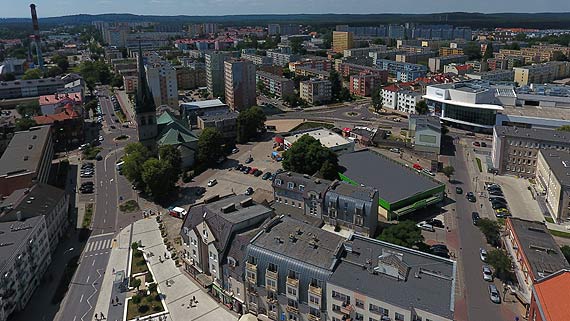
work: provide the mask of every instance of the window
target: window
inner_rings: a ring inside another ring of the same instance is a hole
[[[192,252],[194,257],[197,257],[197,254],[195,249],[193,249]]]
[[[405,321],[404,315],[397,312],[395,314],[395,321]]]
[[[299,191],[303,192],[305,188],[305,186],[303,185],[299,185]]]
[[[216,267],[213,263],[211,266],[211,271],[214,273],[216,273]]]
[[[297,296],[297,289],[293,287],[287,286],[287,294],[293,296]]]
[[[288,182],[288,188],[290,189],[294,189],[295,185],[293,182]]]
[[[309,295],[309,299],[310,303],[317,305],[320,305],[320,298],[312,295]]]
[[[363,301],[359,299],[355,299],[355,303],[356,307],[363,309],[364,309],[364,303]]]
[[[276,280],[268,278],[266,278],[266,287],[278,288],[277,287],[277,285]]]
[[[281,186],[282,184],[282,180],[281,179],[277,179],[276,178],[275,183],[277,186]]]

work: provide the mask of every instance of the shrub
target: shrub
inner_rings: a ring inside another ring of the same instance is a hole
[[[162,310],[160,306],[154,305],[153,306],[153,311],[158,312]]]
[[[157,284],[155,283],[153,283],[148,286],[148,290],[152,293],[152,292],[156,292],[157,290]]]
[[[141,305],[140,307],[139,305],[138,311],[143,314],[147,312],[149,310],[149,306],[147,305]]]
[[[162,297],[162,295],[161,294],[157,294],[155,297],[155,300],[159,302],[161,301]]]
[[[138,295],[134,295],[131,299],[132,303],[137,305],[140,304],[141,300],[141,297]]]
[[[155,281],[154,280],[152,275],[150,272],[145,275],[145,279],[147,283],[151,283]],[[152,283],[149,287],[153,285]],[[151,291],[152,293],[152,290]]]
[[[138,258],[143,257],[143,255],[142,251],[135,250],[137,251],[134,252],[134,256]]]
[[[137,242],[133,242],[131,245],[131,249],[135,250],[138,249],[138,244]]]

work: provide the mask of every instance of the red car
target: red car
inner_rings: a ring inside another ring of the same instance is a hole
[[[476,141],[474,141],[473,144],[473,146],[478,147],[480,147],[480,143]]]
[[[413,168],[419,171],[421,171],[423,169],[422,166],[417,163],[415,163],[414,165],[413,163]]]
[[[257,170],[257,168],[253,168],[247,173],[250,174],[254,174]]]

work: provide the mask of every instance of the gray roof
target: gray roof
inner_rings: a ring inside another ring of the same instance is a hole
[[[39,126],[37,127],[33,127],[26,131],[16,132],[13,137],[4,153],[0,159],[0,176],[19,173],[34,172],[39,168],[44,149],[49,137],[50,131],[50,126]]]
[[[373,187],[363,186],[357,186],[344,182],[340,181],[332,185],[330,191],[333,191],[338,194],[348,196],[348,197],[365,201],[370,201],[374,199],[374,195],[376,192]]]
[[[20,247],[26,244],[23,243],[31,236],[35,226],[43,221],[43,216],[37,216],[16,222],[4,222],[0,223],[0,272],[4,269],[6,264]]]
[[[16,190],[0,203],[0,222],[13,221],[17,220],[17,213],[20,212],[22,217],[26,218],[43,215],[47,215],[51,213],[56,205],[65,197],[65,191],[56,187],[47,184],[39,183],[28,189],[24,189]]]
[[[286,257],[290,260],[297,260],[313,266],[328,270],[332,270],[336,261],[337,256],[344,240],[341,236],[321,229],[286,216],[282,216],[273,220],[262,232],[252,240],[251,244],[257,247],[274,253],[282,257]]]
[[[203,115],[198,116],[198,118],[202,119],[204,121],[219,121],[233,119],[237,119],[237,118],[239,114],[238,112],[231,111],[227,110],[229,111],[209,112],[208,112]]]
[[[565,145],[570,145],[570,133],[562,131],[558,131],[549,129],[531,128],[524,128],[508,126],[495,126],[495,131],[498,136],[518,138],[529,138],[542,141],[549,142],[563,143]]]
[[[564,268],[569,269],[570,265],[562,253],[558,245],[549,232],[546,226],[543,222],[525,220],[517,218],[508,218],[520,246],[519,249],[523,252],[527,259],[535,279],[539,279],[543,277],[556,272]]]
[[[367,150],[363,150],[345,154],[339,156],[339,165],[345,168],[343,175],[357,183],[377,189],[380,198],[390,203],[396,202],[437,187],[442,184],[422,174],[411,168],[406,167],[377,153]]]
[[[271,216],[272,210],[265,206],[254,203],[249,196],[243,195],[232,195],[211,203],[193,206],[189,211],[184,220],[182,230],[185,228],[192,229],[205,220],[215,238],[215,245],[218,250],[223,251],[226,247],[233,234],[241,232],[238,225],[259,225],[262,221]],[[224,213],[222,209],[234,203],[235,209]],[[250,201],[250,205],[242,206],[240,203],[245,200]],[[182,236],[186,240],[187,236],[182,232]],[[248,220],[252,224],[245,224]]]
[[[557,152],[549,150],[542,150],[538,152],[540,152],[551,169],[554,174],[556,178],[563,186],[570,187],[570,154],[563,152]]]
[[[328,281],[329,285],[336,285],[404,309],[417,308],[453,320],[454,308],[455,274],[455,262],[429,254],[369,238],[354,235],[351,241],[346,243],[352,245],[352,251],[347,250],[346,255]],[[400,278],[383,273],[381,269],[373,269],[381,265],[393,267],[398,271]],[[397,257],[401,255],[401,260]]]
[[[10,81],[0,81],[0,89],[18,88],[23,87],[49,86],[50,85],[59,85],[64,86],[64,81],[60,78],[43,78],[41,79],[18,80]]]
[[[281,172],[276,175],[272,183],[273,189],[282,189],[302,194],[306,198],[309,191],[314,191],[318,193],[323,196],[329,186],[333,182],[325,179],[316,178],[309,175],[292,172]],[[294,182],[294,187],[292,190],[287,187],[289,182]],[[304,190],[302,191],[298,189],[300,185],[304,185]],[[281,185],[277,185],[276,182],[278,179],[282,181]]]
[[[218,99],[211,99],[211,100],[188,102],[183,103],[179,106],[182,108],[195,109],[203,109],[221,107],[227,107],[227,105],[220,100]]]
[[[254,229],[240,234],[235,235],[231,241],[226,257],[222,265],[222,268],[227,269],[229,275],[233,277],[238,280],[242,281],[244,273],[245,265],[246,252],[247,246],[253,237],[259,232],[259,227]],[[228,263],[227,257],[231,257],[236,260],[236,265],[231,267]]]

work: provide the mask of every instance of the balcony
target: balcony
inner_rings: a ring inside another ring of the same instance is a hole
[[[272,320],[277,320],[277,312],[275,311],[268,311],[268,317]]]
[[[310,283],[309,288],[309,293],[310,293],[316,296],[321,297],[322,293],[322,288],[316,285],[311,285]]]
[[[246,269],[253,272],[257,273],[257,265],[249,262],[246,262]]]
[[[353,306],[349,304],[347,305],[343,304],[343,306],[341,306],[340,311],[342,314],[349,315],[354,311],[354,307]]]
[[[278,300],[277,299],[275,296],[268,296],[267,298],[267,302],[270,304],[276,304]]]
[[[299,310],[298,307],[294,307],[294,306],[287,305],[286,307],[286,311],[290,313],[293,313],[298,314]]]
[[[269,278],[276,280],[278,279],[278,273],[277,271],[273,271],[269,269],[267,269],[266,272],[266,277]]]
[[[299,280],[295,278],[288,276],[287,276],[286,284],[292,287],[298,288],[299,284]]]
[[[250,312],[255,312],[257,314],[258,307],[257,303],[253,302],[249,302],[248,304],[248,308]]]
[[[311,321],[319,321],[321,320],[320,316],[314,315],[310,313],[308,315],[308,320]]]

